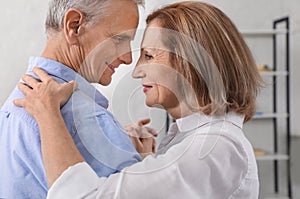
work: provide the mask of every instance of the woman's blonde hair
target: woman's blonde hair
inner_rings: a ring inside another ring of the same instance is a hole
[[[187,44],[182,37],[174,37],[170,36],[162,39],[164,43],[170,51],[170,61],[174,68],[188,81],[196,95],[201,111],[208,115],[214,112],[213,107],[214,95],[210,92],[219,92],[219,87],[214,82],[219,81],[222,85],[223,94],[222,99],[225,106],[225,112],[233,111],[245,115],[245,122],[251,119],[255,111],[256,97],[262,84],[262,80],[258,72],[255,62],[249,49],[241,35],[235,26],[227,16],[221,11],[215,7],[206,3],[198,2],[182,2],[170,5],[153,12],[147,19],[147,25],[155,20],[162,28],[175,31],[190,38],[198,44],[206,53],[214,63],[218,71],[218,75],[212,76],[212,66],[206,62],[200,61],[189,61],[190,57],[194,60],[202,60],[197,58],[203,56],[200,49]],[[215,86],[210,89],[208,84],[215,84]],[[189,59],[184,59],[182,55],[186,55]]]

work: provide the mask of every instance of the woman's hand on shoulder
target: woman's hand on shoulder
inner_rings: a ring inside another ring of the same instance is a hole
[[[60,111],[60,107],[66,103],[74,91],[77,87],[76,81],[72,81],[65,83],[60,84],[54,79],[41,69],[36,66],[33,70],[34,74],[42,81],[39,81],[31,76],[27,74],[23,75],[22,79],[25,83],[19,83],[18,86],[19,90],[27,97],[23,98],[14,100],[14,103],[16,106],[23,107],[36,119],[42,115],[48,115],[55,112]]]

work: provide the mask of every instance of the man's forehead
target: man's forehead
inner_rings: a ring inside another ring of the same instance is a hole
[[[133,40],[135,36],[136,32],[136,29],[131,29],[133,30],[128,30],[123,32],[121,31],[122,32],[117,32],[113,33],[113,37],[117,37],[122,39],[123,40]]]
[[[131,0],[113,0],[114,4],[111,4],[109,13],[105,18],[106,23],[107,23],[110,28],[110,32],[114,35],[118,35],[122,33],[122,35],[125,35],[124,33],[127,32],[126,35],[130,35],[131,36],[135,34],[135,31],[138,25],[139,19],[139,14],[137,5]]]

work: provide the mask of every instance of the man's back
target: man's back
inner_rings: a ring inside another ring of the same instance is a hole
[[[41,152],[38,126],[34,119],[21,108],[15,107],[12,102],[13,99],[21,95],[19,91],[15,89],[0,111],[0,160],[1,164],[0,175],[0,198],[30,198],[34,195],[34,198],[45,198],[48,188]]]

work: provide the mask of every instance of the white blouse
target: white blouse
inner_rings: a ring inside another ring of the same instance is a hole
[[[213,117],[198,113],[176,120],[176,123],[172,124],[167,136],[163,139],[156,154],[148,156],[141,162],[126,168],[119,173],[113,174],[107,178],[99,178],[95,172],[85,163],[79,163],[67,169],[55,182],[48,192],[48,198],[59,198],[63,199],[70,198],[74,198],[101,199],[105,198],[128,199],[174,199],[182,198],[191,199],[197,198],[208,199],[258,199],[259,185],[256,161],[253,150],[251,145],[244,135],[242,129],[244,117],[231,112],[225,116],[219,117]]]

